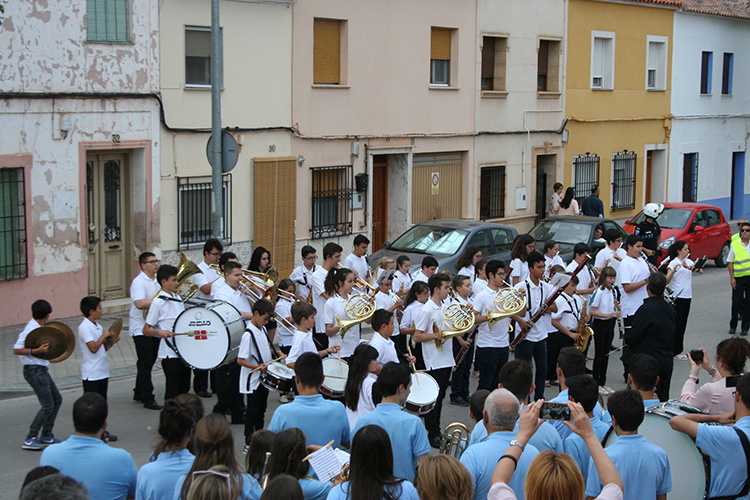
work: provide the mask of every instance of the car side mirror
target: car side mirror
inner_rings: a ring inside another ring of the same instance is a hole
[[[390,242],[387,241],[383,243],[382,248],[384,249],[386,249],[390,246]]]
[[[704,230],[704,227],[700,225],[695,225],[693,229],[693,232],[696,233],[700,232]]]
[[[631,224],[632,219],[628,219],[626,222],[626,224]]]

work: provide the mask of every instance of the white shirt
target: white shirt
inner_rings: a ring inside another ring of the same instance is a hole
[[[488,288],[488,281],[484,279],[478,278],[474,281],[472,288],[472,296],[475,297],[484,290]]]
[[[616,283],[621,285],[621,277],[619,269],[622,262],[614,258],[615,253],[623,259],[628,255],[623,248],[619,248],[615,251],[607,247],[603,248],[605,249],[600,250],[596,257],[594,267],[601,269],[606,266],[610,266],[617,271]],[[606,262],[610,261],[608,265]]]
[[[203,272],[194,274],[190,279],[194,283],[200,288],[204,285],[212,282],[220,278],[219,274],[207,264],[206,264],[205,260],[198,264],[198,268]],[[196,294],[195,297],[199,299],[212,300],[212,296],[209,294],[205,294],[199,289]]]
[[[142,331],[145,324],[144,310],[137,309],[135,305],[135,301],[142,300],[150,300],[157,294],[160,288],[156,278],[152,279],[147,276],[145,272],[141,271],[133,280],[130,287],[130,297],[132,302],[129,313],[129,332],[131,336],[139,336],[143,335]]]
[[[477,348],[500,348],[509,346],[509,337],[508,333],[510,321],[509,317],[497,321],[490,329],[489,322],[484,322],[479,325],[477,334],[476,343]],[[494,305],[494,299],[497,292],[488,287],[474,299],[473,308],[478,312],[480,316],[487,316],[488,312],[498,313]]]
[[[26,349],[27,354],[29,349],[25,347],[25,340],[29,333],[34,330],[42,326],[34,319],[31,319],[26,325],[22,331],[20,332],[14,345],[14,349]],[[20,361],[23,365],[31,365],[48,366],[50,361],[38,357],[26,355],[19,355]]]
[[[213,297],[217,300],[224,301],[229,303],[242,313],[252,314],[252,305],[246,295],[238,289],[234,290],[229,285],[224,285],[219,289],[219,293]],[[247,325],[249,322],[245,321]]]
[[[359,418],[371,412],[375,409],[375,405],[372,399],[372,388],[377,378],[374,374],[370,373],[363,380],[361,387],[356,411],[352,411],[347,405],[346,411],[350,427],[352,434]]]
[[[552,314],[552,318],[558,320],[563,326],[572,332],[576,332],[584,299],[578,295],[571,297],[565,293],[563,293],[555,300],[558,310]]]
[[[633,258],[626,256],[623,260],[620,267],[621,279],[621,284],[630,284],[645,280],[650,276],[650,271],[646,262],[640,258]],[[647,285],[644,285],[632,292],[628,292],[623,289],[621,301],[622,311],[623,317],[633,316],[645,299],[648,298]]]
[[[317,354],[318,350],[315,345],[311,331],[303,332],[299,330],[295,330],[291,349],[285,361],[287,365],[296,362],[301,355],[307,352],[312,352]]]
[[[529,276],[529,272],[528,263],[518,258],[516,258],[511,261],[510,266],[512,269],[509,279],[511,284],[513,282],[512,277],[519,277],[518,283],[521,283],[526,280]]]
[[[289,278],[293,281],[296,287],[296,293],[301,297],[306,300],[312,289],[312,283],[313,275],[317,269],[317,265],[313,265],[312,269],[307,269],[305,265],[301,265],[293,270]]]
[[[281,321],[277,321],[278,325],[277,331],[278,345],[286,347],[292,345],[294,337],[294,330],[290,331],[284,325]],[[277,300],[275,311],[278,318],[291,318],[291,307],[292,303],[288,300],[281,298]]]
[[[423,273],[421,269],[413,276],[412,281],[412,283],[419,281],[423,282],[427,284],[429,278]]]
[[[325,280],[329,272],[322,267],[319,267],[314,273],[312,279],[313,306],[316,310],[316,317],[315,328],[317,333],[321,334],[325,334],[325,308],[327,300],[322,294],[325,292]]]
[[[539,285],[534,285],[530,278],[518,284],[515,288],[527,291],[527,310],[523,319],[529,321],[537,312],[546,301],[556,292],[556,288],[548,283],[540,280]],[[548,327],[551,320],[550,315],[546,314],[536,323],[532,327],[525,340],[536,342],[544,340],[548,335]]]
[[[369,345],[377,350],[379,354],[377,360],[379,365],[382,366],[389,362],[394,362],[399,363],[399,359],[393,341],[388,338],[382,337],[379,333],[375,332],[373,335]]]
[[[556,216],[559,210],[560,206],[559,207],[560,203],[563,199],[561,195],[554,191],[550,197],[550,200],[548,206],[548,217]]]
[[[579,281],[579,282],[576,288],[578,291],[593,287],[591,278],[592,272],[591,270],[587,268],[588,264],[576,275]],[[574,260],[566,266],[566,273],[572,273],[577,268],[579,264]],[[589,294],[585,294],[586,298],[590,298],[592,296]]]
[[[604,314],[610,314],[615,311],[615,293],[614,288],[610,289],[598,287],[593,296],[590,306],[597,309],[597,312]],[[604,319],[602,318],[594,318],[597,319]]]
[[[448,342],[443,345],[441,350],[438,349],[434,341],[430,340],[422,343],[422,349],[425,365],[427,370],[434,370],[445,368],[453,367],[455,362],[452,349],[452,342]],[[417,330],[430,334],[434,333],[433,325],[441,329],[445,329],[442,315],[444,309],[430,298],[423,307],[417,319],[415,326]]]
[[[549,276],[551,267],[558,265],[565,267],[565,264],[561,257],[558,254],[553,257],[550,257],[545,254],[544,256],[545,260],[545,272],[544,276],[547,277]]]
[[[342,264],[343,266],[352,270],[356,272],[362,279],[367,279],[368,275],[369,267],[367,258],[365,255],[358,257],[352,253],[347,256],[344,260]]]
[[[461,275],[469,277],[472,283],[473,284],[476,278],[475,268],[474,264],[467,266],[460,269],[457,273],[457,275]]]
[[[354,351],[360,342],[360,325],[358,324],[349,329],[342,338],[340,332],[328,337],[329,341],[328,347],[335,345],[337,342],[341,347],[340,356],[345,358],[353,355]],[[345,311],[345,307],[347,300],[337,294],[326,302],[325,311],[325,324],[329,324],[333,326],[339,326],[335,318],[337,317],[343,320],[350,320]]]
[[[158,296],[170,297],[179,301],[167,300],[159,298],[155,299],[150,308],[146,320],[146,324],[150,325],[153,329],[157,329],[173,331],[174,325],[177,318],[184,310],[184,306],[179,295],[175,294],[169,294],[162,290]],[[167,339],[162,338],[159,344],[158,358],[162,359],[169,358],[178,358],[177,353],[166,343]]]
[[[225,300],[217,298],[222,294],[222,290],[230,288],[226,283],[225,278],[221,277],[213,282],[211,286],[211,291],[210,296],[218,300]],[[230,291],[231,293],[231,288]]]
[[[670,287],[673,291],[673,298],[683,298],[688,299],[692,298],[692,271],[686,268],[685,266],[691,267],[695,264],[691,259],[687,258],[683,264],[679,259],[675,259],[669,263],[668,268],[674,271],[670,284]],[[679,269],[676,268],[680,265]]]
[[[402,316],[401,324],[408,328],[413,328],[416,321],[423,306],[423,304],[416,300],[410,304],[405,309]]]
[[[238,357],[246,360],[253,364],[258,365],[272,361],[273,357],[265,332],[265,326],[262,330],[250,323],[247,329],[242,336],[238,354]],[[247,394],[252,393],[257,389],[260,384],[260,379],[261,371],[257,370],[251,374],[249,368],[242,366],[240,371],[239,390],[240,394]],[[256,346],[256,342],[261,354],[259,355]],[[256,339],[254,344],[251,334]],[[248,387],[248,377],[250,382]]]
[[[109,378],[109,366],[106,351],[104,344],[100,345],[99,349],[93,354],[86,344],[89,342],[96,342],[102,336],[103,332],[102,326],[85,318],[78,326],[78,334],[79,346],[81,350],[81,375],[83,380],[88,381],[95,381]]]
[[[377,309],[383,309],[387,310],[394,306],[397,296],[393,293],[389,294],[385,294],[379,291],[375,294],[376,306]],[[398,336],[400,331],[398,318],[397,313],[398,309],[393,311],[394,325],[394,331],[392,337]]]
[[[405,274],[398,270],[393,273],[394,277],[392,284],[392,292],[397,293],[402,290],[408,290],[411,288],[412,280],[411,276]]]

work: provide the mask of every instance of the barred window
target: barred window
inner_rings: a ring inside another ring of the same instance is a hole
[[[482,167],[480,173],[480,219],[485,220],[485,219],[500,218],[504,217],[505,197],[505,166],[495,166],[491,167]]]
[[[323,238],[352,233],[352,217],[350,208],[352,196],[352,165],[312,168],[312,226],[311,230],[313,238]]]
[[[636,164],[637,160],[636,153],[625,150],[624,152],[612,154],[613,177],[612,175],[612,203],[611,208],[613,211],[624,210],[630,210],[635,208]]]
[[[130,43],[130,8],[128,0],[87,0],[87,14],[86,18],[87,30],[87,41],[92,42],[119,43]]]
[[[25,184],[23,168],[0,168],[0,280],[9,280],[27,277],[26,229]]]
[[[178,250],[193,248],[202,246],[206,240],[213,236],[212,223],[212,209],[213,195],[211,177],[187,177],[178,179]],[[232,203],[231,174],[223,174],[223,200],[224,212],[222,234],[222,239],[225,244],[231,244],[231,211]]]
[[[572,160],[574,179],[575,199],[577,200],[579,207],[582,207],[583,200],[590,195],[591,189],[594,185],[598,185],[599,181],[599,173],[600,159],[597,154],[591,154],[588,152],[584,155],[573,156]]]
[[[698,153],[687,153],[683,155],[683,179],[682,202],[697,202],[698,174]]]

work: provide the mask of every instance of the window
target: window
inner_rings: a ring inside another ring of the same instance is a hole
[[[451,36],[452,30],[443,28],[433,28],[431,30],[431,47],[430,70],[430,84],[437,86],[450,86]]]
[[[0,168],[0,280],[7,280],[27,277],[26,232],[25,189],[23,168]]]
[[[724,53],[723,56],[722,84],[722,95],[732,95],[733,64],[733,53]]]
[[[635,208],[635,197],[636,167],[637,155],[633,152],[625,151],[621,153],[616,153],[612,155],[613,176],[612,191],[612,205],[611,207],[613,211],[622,210],[630,210]]]
[[[513,235],[510,231],[502,229],[490,229],[491,238],[494,242],[495,252],[497,253],[511,250],[513,239]]]
[[[582,207],[583,200],[590,195],[592,186],[599,184],[599,171],[600,159],[597,154],[591,154],[587,152],[585,155],[579,155],[572,158],[574,181],[575,197],[580,207]]]
[[[87,0],[86,15],[87,41],[92,42],[123,43],[130,43],[130,9],[128,0]]]
[[[351,203],[352,191],[351,179],[352,175],[352,165],[323,167],[312,168],[312,226],[311,230],[313,238],[323,238],[352,233]]]
[[[615,32],[608,32],[592,31],[592,38],[591,61],[591,89],[598,89],[611,90],[614,89]]]
[[[482,56],[481,69],[481,90],[486,91],[506,91],[506,80],[505,82],[506,73],[507,38],[495,36],[483,36],[483,40],[481,52]]]
[[[701,65],[701,70],[700,93],[706,95],[710,95],[712,91],[712,66],[713,52],[702,52]]]
[[[537,92],[559,92],[559,78],[560,52],[561,42],[556,40],[540,39],[539,44],[537,67]]]
[[[721,224],[721,216],[719,212],[715,210],[706,210],[707,217],[706,221],[707,223],[707,227],[712,227]]]
[[[683,177],[682,200],[684,202],[693,202],[697,201],[698,162],[698,153],[689,153],[683,155]]]
[[[324,85],[338,85],[342,84],[341,72],[341,34],[343,21],[330,19],[325,19],[315,18],[313,29],[313,83]]]
[[[489,238],[489,230],[485,230],[483,229],[474,234],[471,238],[467,247],[474,246],[479,248],[484,256],[488,256],[492,254],[492,247]]]
[[[206,87],[211,85],[211,29],[206,27],[186,27],[185,32],[185,62],[186,74],[185,78],[186,86]],[[220,81],[223,81],[223,75],[220,75]]]
[[[213,234],[212,227],[212,211],[213,195],[211,177],[189,177],[187,178],[177,178],[178,184],[178,250],[192,247],[201,247],[207,239],[211,238]],[[231,243],[231,197],[232,193],[231,186],[231,174],[223,174],[223,200],[224,210],[222,239],[226,245]]]
[[[649,90],[666,90],[667,86],[667,37],[653,36],[647,36],[647,57],[646,80],[646,88]]]
[[[505,173],[505,166],[494,166],[492,167],[483,167],[480,171],[480,214],[479,218],[483,220],[488,219],[504,217],[505,199],[505,184],[506,180]]]

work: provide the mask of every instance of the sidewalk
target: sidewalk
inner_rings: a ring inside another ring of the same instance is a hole
[[[0,392],[32,392],[23,377],[22,366],[17,356],[13,354],[13,347],[18,335],[25,325],[19,325],[0,327]],[[119,342],[108,352],[110,369],[110,379],[114,379],[136,375],[136,354],[134,344],[129,334],[128,326],[129,322],[128,311],[105,314],[99,322],[106,330],[116,319],[121,318],[124,323]],[[60,363],[50,364],[50,372],[59,389],[81,387],[81,378],[80,374],[81,356],[80,347],[76,342],[75,349],[69,358]],[[61,319],[53,317],[52,320],[60,321],[66,324],[72,329],[77,341],[77,326],[83,320],[81,316]],[[155,363],[155,369],[160,370],[160,363]]]

